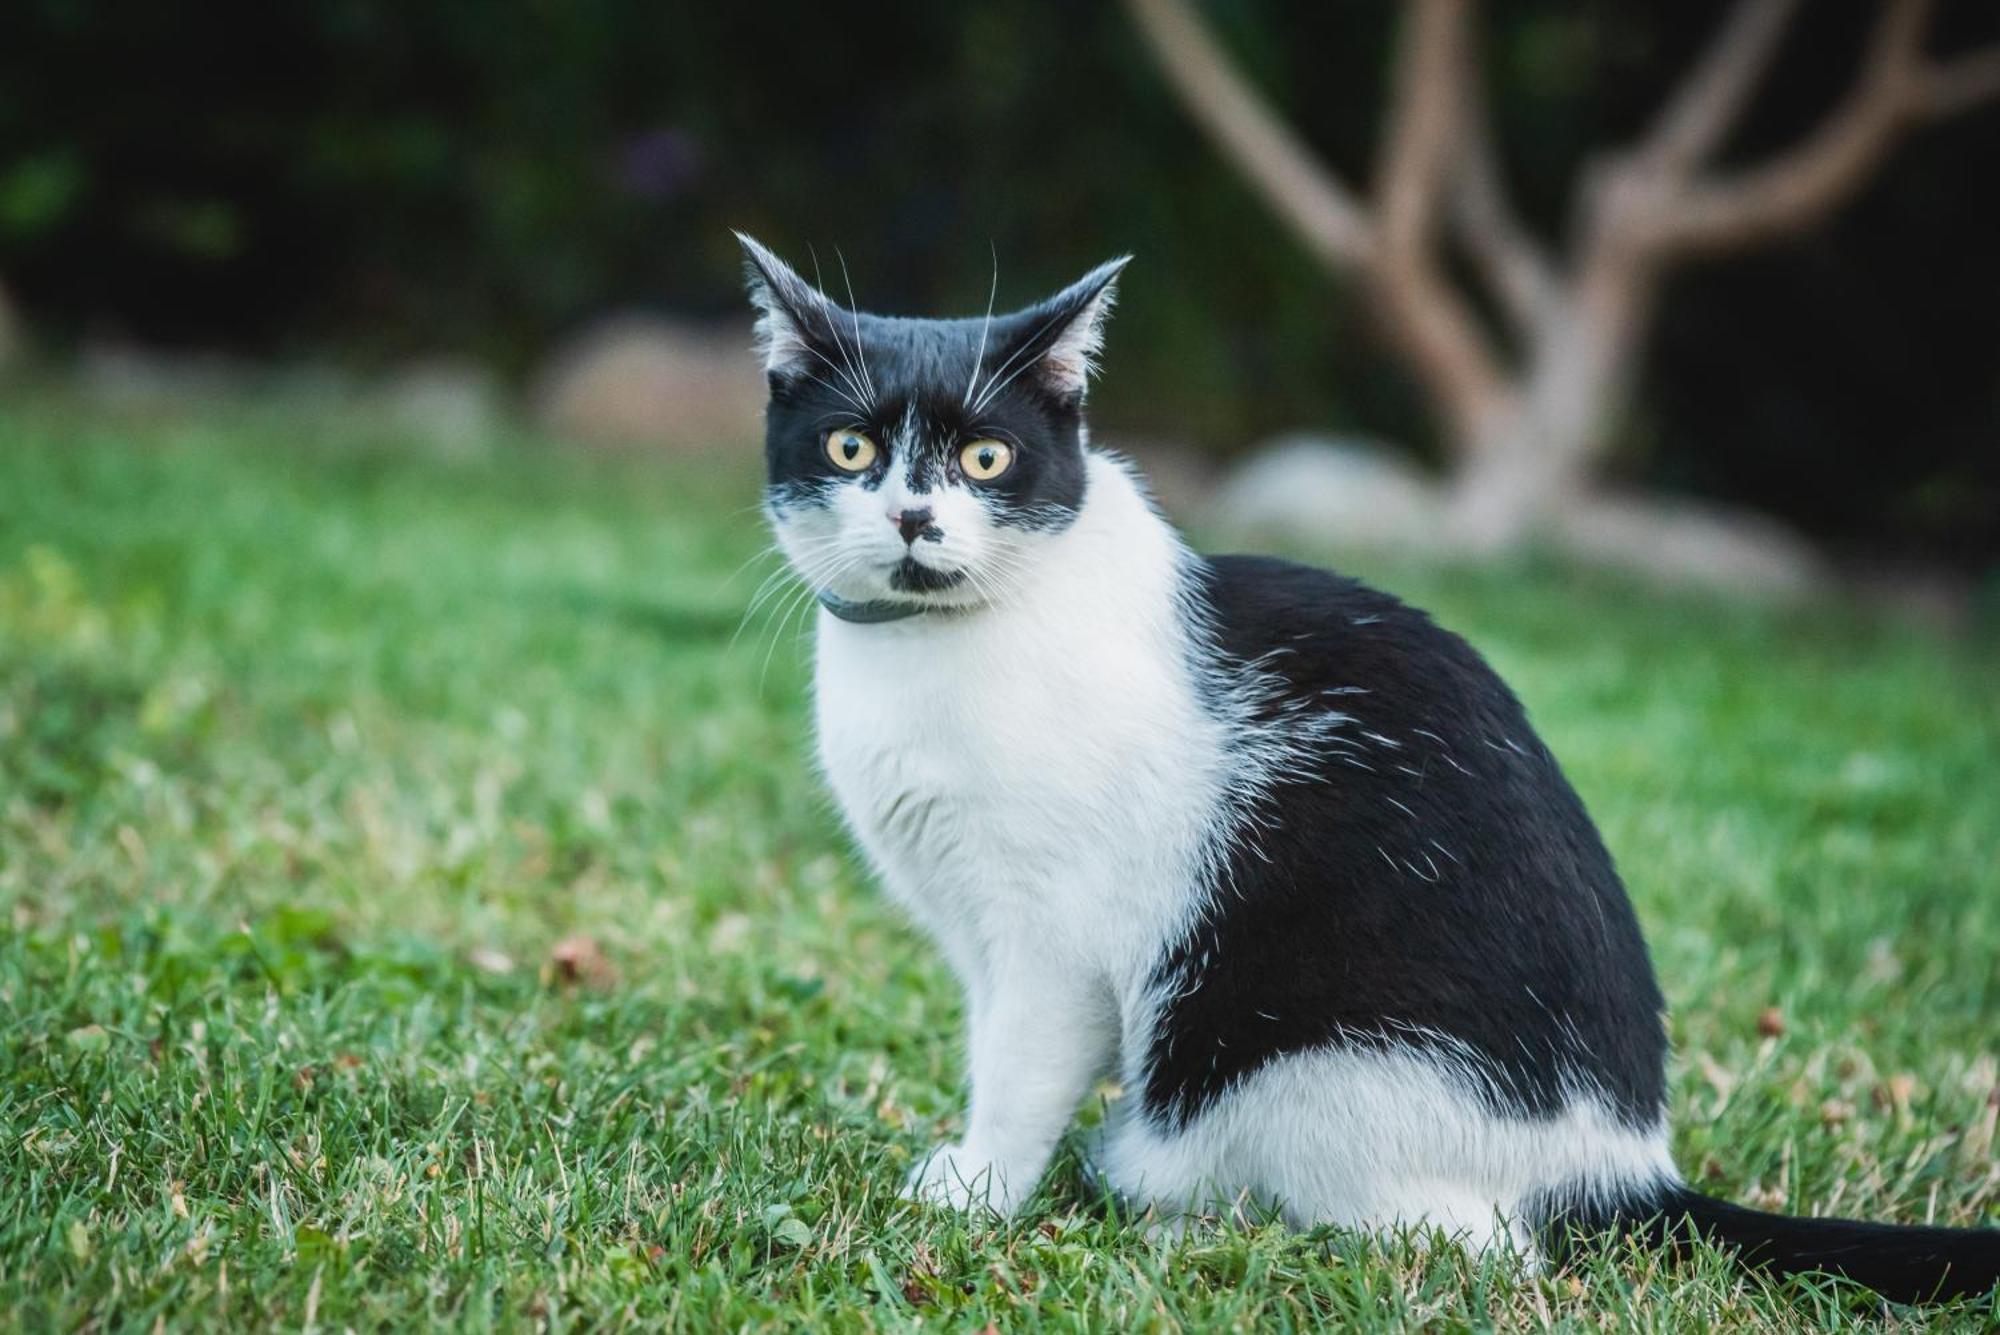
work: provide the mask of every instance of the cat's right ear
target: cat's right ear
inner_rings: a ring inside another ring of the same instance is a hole
[[[768,376],[787,379],[809,371],[811,362],[822,355],[833,329],[834,308],[829,299],[762,244],[741,232],[734,233],[746,257],[746,279],[751,302],[758,312],[755,328],[756,343]]]

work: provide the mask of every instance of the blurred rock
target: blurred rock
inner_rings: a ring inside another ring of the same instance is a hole
[[[208,406],[220,400],[244,398],[257,384],[257,369],[247,361],[217,352],[150,349],[115,341],[91,341],[82,346],[75,367],[76,384],[86,397],[115,408],[140,412],[179,411]]]
[[[659,446],[680,451],[740,450],[760,436],[765,387],[747,324],[701,327],[643,316],[620,316],[594,326],[557,349],[537,383],[534,398],[536,416],[543,426],[562,437],[590,444]]]
[[[445,457],[475,458],[509,425],[509,398],[495,374],[475,362],[447,357],[419,359],[375,377],[360,376],[332,361],[313,360],[266,366],[216,352],[149,348],[101,340],[84,345],[75,365],[75,384],[88,399],[120,411],[148,414],[206,412],[223,405],[274,407],[298,420],[335,419],[429,447]]]
[[[260,381],[260,394],[305,418],[338,416],[348,420],[365,407],[379,415],[379,407],[364,402],[368,391],[352,371],[327,354],[321,354],[269,367]]]
[[[1831,577],[1816,549],[1807,540],[1776,520],[1750,511],[1678,498],[1599,494],[1579,500],[1558,514],[1552,538],[1560,549],[1587,562],[1672,584],[1704,586],[1727,592],[1782,599],[1800,597],[1827,589]]]
[[[1947,633],[1970,629],[1979,619],[1979,589],[1974,581],[1946,568],[1878,557],[1843,564],[1843,584],[1857,600],[1897,619]]]
[[[412,363],[388,375],[375,389],[371,397],[386,426],[395,431],[420,438],[452,458],[476,458],[508,424],[507,400],[498,380],[488,369],[467,361],[440,359]]]
[[[1436,547],[1442,536],[1440,492],[1427,477],[1386,445],[1363,439],[1300,434],[1282,436],[1261,447],[1222,484],[1212,510],[1216,523],[1235,534],[1307,543],[1399,548]]]
[[[1370,441],[1298,434],[1279,438],[1261,449],[1224,482],[1212,512],[1218,525],[1239,536],[1325,546],[1354,546],[1461,557],[1491,555],[1462,547],[1447,519],[1446,491],[1389,448]],[[1575,500],[1561,511],[1538,541],[1586,564],[1635,574],[1669,585],[1708,587],[1750,596],[1784,599],[1820,592],[1831,585],[1831,574],[1814,546],[1782,524],[1762,514],[1680,498],[1598,493]]]

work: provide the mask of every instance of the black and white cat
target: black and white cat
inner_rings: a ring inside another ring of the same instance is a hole
[[[1668,1150],[1663,1005],[1634,913],[1588,816],[1511,693],[1465,642],[1398,601],[1345,578],[1273,559],[1196,555],[1157,513],[1126,464],[1090,449],[1080,407],[1123,260],[1103,265],[1052,298],[1012,315],[937,321],[880,317],[839,306],[757,243],[743,237],[769,386],[767,511],[784,554],[820,598],[815,677],[820,758],[849,824],[890,894],[941,947],[968,1001],[971,1099],[963,1140],[935,1150],[909,1179],[910,1195],[1011,1213],[1035,1190],[1080,1103],[1105,1075],[1125,1086],[1091,1155],[1106,1186],[1167,1222],[1207,1208],[1272,1207],[1294,1224],[1438,1228],[1476,1247],[1503,1240],[1531,1252],[1560,1227],[1692,1228],[1774,1270],[1840,1272],[1900,1299],[1985,1291],[2000,1274],[2000,1233],[1783,1218],[1712,1201],[1685,1187]]]

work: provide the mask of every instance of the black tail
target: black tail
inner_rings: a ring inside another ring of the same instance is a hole
[[[1986,1294],[2000,1284],[2000,1230],[1891,1225],[1836,1218],[1784,1216],[1757,1211],[1707,1197],[1676,1184],[1641,1206],[1620,1207],[1606,1224],[1672,1246],[1697,1238],[1735,1251],[1746,1264],[1779,1275],[1820,1272],[1847,1278],[1899,1303],[1924,1303]]]

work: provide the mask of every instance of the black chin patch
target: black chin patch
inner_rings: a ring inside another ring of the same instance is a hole
[[[963,582],[966,578],[964,570],[943,571],[922,565],[907,556],[890,572],[891,588],[906,592],[936,592],[949,589]]]

